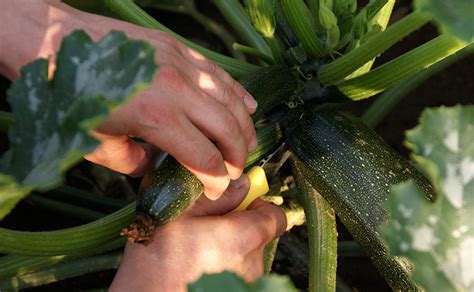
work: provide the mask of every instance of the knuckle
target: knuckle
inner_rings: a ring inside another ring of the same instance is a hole
[[[246,91],[242,86],[240,83],[239,83],[234,79],[230,77],[229,77],[231,81],[230,80],[230,85],[232,89],[239,97],[243,97],[245,95]]]
[[[218,66],[213,62],[207,59],[206,58],[205,65],[206,71],[207,71],[211,74],[216,74],[221,72],[218,72]]]
[[[201,158],[200,167],[202,169],[208,171],[219,169],[223,163],[223,159],[221,154],[218,150],[214,150],[209,153],[205,155]]]
[[[158,72],[158,77],[163,84],[161,85],[165,86],[170,87],[177,91],[178,90],[180,91],[187,90],[189,86],[188,82],[181,72],[174,66],[170,65],[161,66]]]
[[[223,127],[223,133],[224,137],[234,137],[235,139],[239,137],[240,135],[240,126],[239,124],[233,116],[231,116],[227,118]]]
[[[231,88],[228,85],[224,84],[223,84],[221,92],[222,92],[221,99],[220,97],[220,101],[224,106],[228,107],[232,104],[233,96],[233,92]]]

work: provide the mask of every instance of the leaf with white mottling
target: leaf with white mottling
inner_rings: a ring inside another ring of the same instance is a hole
[[[61,182],[62,174],[70,167],[81,159],[83,155],[93,151],[99,143],[87,133],[106,119],[110,111],[152,81],[156,67],[154,60],[154,49],[142,41],[129,40],[122,32],[111,32],[96,44],[82,31],[76,31],[64,38],[56,59],[57,66],[52,80],[48,80],[48,61],[43,59],[38,60],[24,67],[21,71],[21,77],[14,82],[8,93],[8,99],[14,115],[14,122],[9,131],[10,148],[0,162],[0,219],[4,217],[15,204],[32,189],[44,190],[55,186]]]
[[[380,231],[389,244],[390,251],[393,255],[406,257],[414,264],[413,279],[428,291],[474,291],[474,222],[472,218],[474,211],[474,106],[458,106],[450,108],[427,109],[422,115],[419,126],[407,133],[407,144],[413,151],[413,157],[419,167],[430,178],[439,195],[434,203],[428,201],[411,180],[391,188],[393,193],[386,204],[390,214],[390,221]]]
[[[474,0],[415,0],[414,3],[416,10],[425,11],[433,15],[435,23],[439,25],[442,31],[453,35],[466,42],[474,42]]]
[[[225,272],[218,274],[205,274],[195,282],[188,285],[188,292],[213,291],[221,291],[246,292],[290,292],[297,291],[288,277],[272,274],[263,276],[253,283],[249,284],[235,274],[230,272]]]

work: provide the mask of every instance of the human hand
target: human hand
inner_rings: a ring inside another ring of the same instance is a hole
[[[257,144],[254,126],[249,114],[255,111],[256,103],[243,87],[221,68],[166,33],[141,27],[114,19],[86,13],[75,9],[57,0],[29,1],[16,1],[10,0],[1,15],[9,28],[0,34],[2,39],[8,46],[0,46],[0,71],[12,79],[18,77],[21,66],[39,57],[50,58],[50,70],[54,70],[55,54],[63,37],[75,29],[84,29],[96,42],[111,30],[124,31],[130,38],[147,40],[155,49],[159,70],[151,86],[111,113],[108,121],[102,124],[93,134],[102,142],[100,147],[85,157],[90,161],[98,163],[120,172],[132,175],[142,175],[150,164],[155,148],[168,152],[200,179],[209,198],[216,199],[225,191],[231,179],[236,179],[240,177],[249,151],[253,150]],[[138,137],[144,139],[148,144],[135,143],[129,137]]]
[[[235,272],[248,281],[253,281],[263,274],[263,254],[265,245],[285,231],[286,227],[286,218],[281,208],[258,199],[252,203],[246,211],[230,213],[243,199],[247,193],[249,186],[248,180],[244,174],[237,182],[231,184],[222,197],[215,201],[210,200],[203,196],[197,200],[192,207],[176,220],[157,229],[151,244],[146,246],[129,242],[126,247],[124,257],[111,287],[110,291],[185,291],[187,283],[195,281],[204,273],[218,273],[226,270]]]
[[[255,110],[256,104],[244,88],[219,67],[199,54],[186,47],[174,38],[164,33],[155,33],[155,38],[149,40],[156,50],[156,59],[160,67],[152,85],[129,102],[113,112],[107,122],[101,125],[95,132],[95,136],[101,140],[103,144],[95,151],[85,157],[89,160],[104,165],[120,172],[135,175],[142,174],[151,161],[148,149],[130,140],[129,137],[139,137],[162,150],[168,152],[198,177],[203,184],[207,197],[217,199],[228,186],[230,179],[236,179],[240,177],[247,158],[248,152],[254,149],[257,143],[254,126],[250,116]]]

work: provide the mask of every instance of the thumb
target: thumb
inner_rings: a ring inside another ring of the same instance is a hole
[[[189,210],[189,214],[193,216],[216,216],[223,215],[231,211],[237,207],[244,199],[248,193],[250,185],[248,177],[243,173],[240,178],[236,180],[231,181],[229,186],[220,198],[214,201],[209,199],[205,196],[201,196]]]

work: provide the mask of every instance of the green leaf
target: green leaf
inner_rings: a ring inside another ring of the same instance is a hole
[[[14,122],[9,131],[10,150],[4,155],[0,167],[0,220],[24,196],[33,189],[46,190],[59,184],[65,171],[80,160],[84,154],[90,153],[97,147],[99,142],[87,134],[106,119],[109,112],[152,81],[156,68],[153,48],[144,42],[130,40],[121,32],[111,32],[97,43],[93,43],[87,34],[82,31],[76,31],[64,38],[57,59],[56,70],[52,80],[48,80],[48,61],[43,59],[37,60],[21,69],[21,76],[12,86],[8,92],[8,99],[14,115]]]
[[[474,1],[470,0],[415,0],[414,4],[416,9],[422,11],[427,12],[433,15],[435,21],[442,31],[453,35],[466,42],[474,42]]]
[[[221,291],[225,288],[226,291],[241,292],[264,292],[262,291],[272,292],[297,291],[291,281],[286,277],[278,275],[266,275],[258,279],[256,282],[249,284],[233,273],[229,272],[225,272],[218,274],[205,274],[195,282],[188,285],[188,292],[215,291]]]
[[[474,212],[474,124],[474,106],[458,106],[450,108],[427,109],[422,115],[419,126],[407,133],[407,144],[413,151],[413,156],[419,168],[426,173],[435,186],[438,196],[434,203],[427,201],[423,195],[417,188],[412,180],[395,186],[392,190],[393,194],[386,203],[391,219],[381,230],[383,237],[387,240],[391,254],[408,258],[414,266],[412,278],[428,291],[472,291],[474,287],[474,222],[471,217]]]

